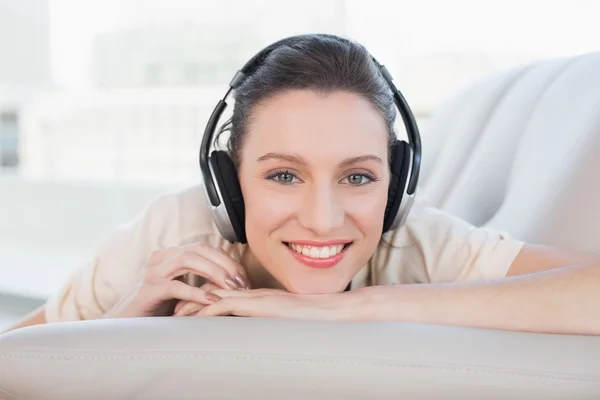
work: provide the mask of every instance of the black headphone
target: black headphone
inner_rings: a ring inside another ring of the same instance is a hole
[[[225,239],[232,243],[237,242],[246,243],[244,200],[235,167],[227,152],[216,149],[210,153],[210,148],[220,117],[227,105],[226,100],[230,93],[240,85],[259,68],[272,51],[280,47],[291,45],[308,37],[318,36],[344,42],[349,41],[334,35],[325,34],[293,36],[280,40],[266,47],[254,56],[235,74],[223,99],[218,102],[206,126],[199,153],[199,163],[204,182],[205,193],[210,204],[214,222]],[[415,119],[404,97],[392,82],[392,76],[384,66],[371,56],[372,59],[392,91],[395,104],[399,110],[406,128],[409,143],[397,139],[391,148],[391,177],[383,226],[383,233],[400,226],[406,218],[414,199],[421,163],[421,139]]]

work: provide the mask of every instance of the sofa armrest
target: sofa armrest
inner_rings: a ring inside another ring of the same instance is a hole
[[[224,317],[208,318],[189,317],[173,318],[147,318],[102,320],[50,324],[19,329],[0,336],[0,396],[17,399],[192,399],[199,398],[222,399],[364,399],[368,398],[471,399],[585,399],[600,398],[600,337],[539,334],[402,323],[343,323],[274,319]]]

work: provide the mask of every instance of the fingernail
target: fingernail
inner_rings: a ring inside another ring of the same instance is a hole
[[[232,289],[238,289],[241,287],[238,284],[231,279],[229,278],[225,278],[225,283]]]
[[[209,293],[211,292],[207,293],[206,293],[205,297],[210,301],[217,302],[221,300],[222,298],[219,296],[213,293]]]
[[[236,277],[235,275],[235,280],[238,282],[241,287],[242,288],[249,289],[250,287],[249,282],[243,276],[239,275],[237,275]]]

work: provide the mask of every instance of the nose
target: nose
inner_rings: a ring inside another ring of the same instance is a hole
[[[337,228],[343,226],[344,222],[344,212],[342,204],[335,191],[330,185],[315,186],[305,192],[298,213],[298,220],[300,225],[305,228],[313,231],[316,235],[324,237],[331,233]]]

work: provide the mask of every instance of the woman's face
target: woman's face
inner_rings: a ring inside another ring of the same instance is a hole
[[[355,275],[368,261],[380,240],[386,203],[389,178],[387,137],[385,120],[370,102],[355,94],[344,92],[336,92],[325,95],[306,90],[287,91],[254,106],[247,133],[244,139],[239,173],[246,209],[246,227],[248,243],[253,254],[266,270],[288,291],[296,293],[330,293],[342,291]]]

